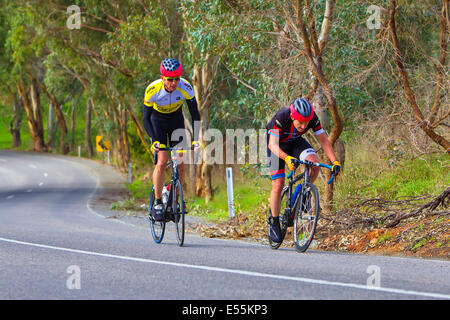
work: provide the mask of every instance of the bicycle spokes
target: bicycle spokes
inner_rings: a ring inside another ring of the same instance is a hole
[[[175,185],[174,203],[173,205],[174,217],[174,221],[176,225],[176,231],[177,239],[179,246],[183,246],[185,233],[185,210],[183,196],[182,187],[179,179]]]
[[[300,205],[297,206],[295,215],[294,228],[294,240],[296,247],[297,251],[303,252],[307,249],[311,242],[312,241],[317,223],[319,211],[319,205],[318,192],[315,186],[310,184],[308,187],[303,190]]]

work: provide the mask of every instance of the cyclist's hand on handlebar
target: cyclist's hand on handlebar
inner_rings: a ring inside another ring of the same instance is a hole
[[[288,167],[291,171],[295,170],[296,166],[298,160],[295,158],[290,156],[286,156],[286,158],[284,160],[288,166]]]
[[[193,141],[192,144],[193,147],[195,152],[198,152],[201,148],[201,142],[199,141]]]
[[[163,144],[162,144],[158,141],[154,141],[151,147],[151,151],[153,154],[157,151],[159,151],[159,148],[163,148],[167,147]]]
[[[332,167],[331,171],[335,178],[339,175],[341,169],[341,165],[338,160],[334,161]]]

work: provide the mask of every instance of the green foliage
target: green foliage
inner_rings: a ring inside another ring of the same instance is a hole
[[[132,196],[132,198],[139,199],[149,199],[150,195],[151,187],[152,187],[151,182],[143,180],[135,179],[132,183],[127,185],[127,187],[129,191]]]
[[[66,139],[74,139],[75,145],[84,145],[86,120],[86,102],[93,100],[92,135],[101,134],[111,141],[118,141],[122,130],[128,133],[132,159],[141,160],[147,156],[135,126],[128,115],[126,128],[119,120],[123,110],[132,110],[140,121],[145,86],[159,77],[159,62],[169,56],[182,59],[186,79],[191,79],[194,64],[202,65],[208,55],[219,58],[217,75],[212,85],[210,126],[224,131],[228,128],[263,128],[275,111],[288,104],[296,97],[308,93],[313,83],[303,51],[304,45],[295,29],[295,14],[290,2],[260,0],[238,1],[233,0],[181,1],[140,1],[126,0],[113,2],[88,0],[50,2],[42,0],[0,1],[0,147],[9,147],[7,127],[14,114],[12,104],[17,95],[16,86],[20,81],[29,86],[29,73],[40,79],[59,102],[70,130],[72,97],[76,102],[74,137],[69,133]],[[382,29],[370,30],[366,27],[368,1],[337,1],[329,40],[322,57],[322,69],[334,91],[339,111],[344,120],[344,131],[341,137],[350,147],[362,136],[361,125],[392,113],[397,115],[402,112],[399,85],[390,44],[386,12],[382,13]],[[347,147],[347,164],[336,194],[338,202],[354,194],[363,197],[381,196],[391,199],[398,197],[438,192],[449,183],[448,156],[432,154],[413,158],[408,152],[408,141],[402,138],[379,145],[381,140],[375,133],[363,148]],[[399,1],[397,17],[398,31],[406,66],[421,109],[428,110],[434,95],[435,60],[439,55],[439,28],[440,6],[437,1]],[[240,210],[247,212],[256,204],[267,200],[267,190],[263,188],[257,195],[252,178],[247,177],[252,183],[236,184],[236,201]],[[219,184],[214,200],[207,207],[198,199],[194,204],[201,210],[217,210],[222,216],[227,214],[225,187]],[[74,4],[81,7],[82,29],[69,30],[66,25],[68,14],[65,7]],[[325,1],[311,1],[316,28],[319,32],[324,17]],[[135,181],[129,189],[139,197],[149,190],[148,184]],[[42,111],[46,128],[49,114],[49,99],[41,92]],[[22,139],[26,148],[30,140],[26,121],[21,122]],[[388,9],[390,1],[378,0],[370,3]],[[371,143],[375,143],[387,154],[369,151]],[[53,135],[53,148],[60,138],[57,130]]]
[[[267,202],[270,194],[270,184],[267,179],[255,178],[250,179],[236,174],[234,183],[234,196],[235,212],[236,214],[240,213],[251,216],[262,204]],[[195,198],[189,201],[189,205],[195,215],[213,221],[224,220],[228,219],[228,196],[226,182],[222,181],[217,183],[215,190],[215,197],[207,204],[205,204],[205,200],[200,198]]]
[[[345,199],[356,197],[362,198],[371,197],[378,197],[390,200],[397,199],[400,197],[417,196],[425,194],[437,194],[441,192],[450,184],[450,160],[447,154],[439,155],[434,154],[422,156],[412,160],[405,158],[401,158],[395,164],[390,165],[388,159],[371,159],[361,153],[353,155],[346,167],[336,189],[336,202],[345,205]]]

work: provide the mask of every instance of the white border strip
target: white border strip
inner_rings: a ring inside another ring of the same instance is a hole
[[[446,299],[450,299],[450,295],[446,294],[423,292],[414,291],[391,288],[375,287],[364,285],[330,281],[306,278],[256,272],[242,270],[230,269],[189,264],[155,260],[149,259],[124,256],[80,250],[47,245],[27,242],[4,238],[0,237],[0,241],[17,244],[67,252],[117,259],[131,261],[164,265],[186,268],[196,269],[226,273],[230,273],[249,276],[301,282],[313,284],[333,286],[383,292],[394,294],[421,296],[431,298]]]

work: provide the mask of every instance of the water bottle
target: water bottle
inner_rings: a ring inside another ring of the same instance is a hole
[[[293,206],[297,197],[301,190],[302,185],[299,183],[296,187],[293,194],[291,198],[291,206]]]
[[[166,185],[164,185],[162,192],[162,200],[163,204],[166,204],[169,198],[170,190],[170,184]]]

